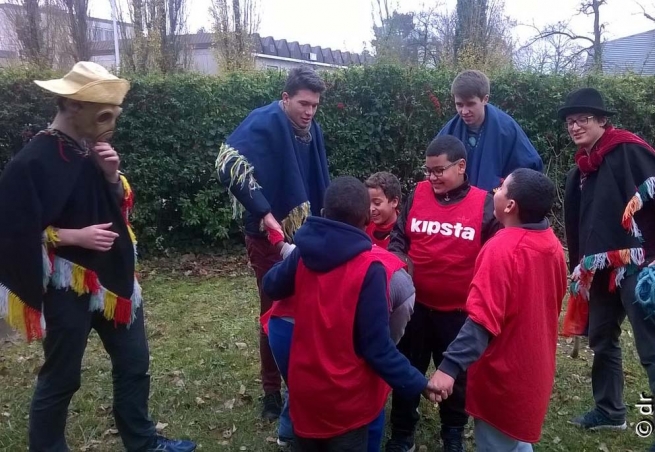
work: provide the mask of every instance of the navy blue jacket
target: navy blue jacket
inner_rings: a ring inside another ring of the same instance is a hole
[[[371,265],[366,274],[358,300],[355,318],[354,339],[355,351],[384,381],[402,396],[410,397],[418,395],[427,387],[427,380],[397,349],[390,336],[387,294],[387,277],[383,264],[375,262]],[[286,298],[294,294],[296,272],[300,258],[309,270],[321,273],[328,272],[344,264],[362,252],[371,249],[372,242],[365,232],[346,224],[318,217],[310,217],[296,233],[294,241],[297,246],[288,258],[278,263],[263,277],[263,291],[274,300]],[[302,303],[303,297],[299,295],[298,299]]]

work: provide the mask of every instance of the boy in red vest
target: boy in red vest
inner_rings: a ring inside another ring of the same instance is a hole
[[[567,267],[562,246],[550,227],[546,218],[555,198],[555,185],[544,175],[531,169],[518,169],[508,176],[494,198],[495,214],[504,226],[484,247],[478,258],[467,302],[469,316],[454,342],[450,344],[438,369],[431,380],[438,388],[450,394],[456,378],[469,367],[466,405],[467,411],[475,420],[475,438],[477,451],[511,452],[533,451],[531,444],[539,441],[551,394],[555,374],[559,316],[567,282]]]
[[[454,340],[467,317],[465,309],[468,288],[473,276],[475,261],[482,246],[501,226],[493,215],[493,195],[470,185],[466,175],[466,150],[461,140],[445,134],[434,139],[427,148],[424,172],[427,179],[420,183],[404,205],[392,234],[389,249],[407,262],[413,262],[413,279],[416,290],[414,313],[398,346],[400,350],[419,371],[426,373],[432,358],[437,367],[447,346]],[[441,437],[445,452],[459,452],[464,450],[463,433],[468,420],[465,410],[466,374],[462,373],[456,382],[454,393],[440,405]],[[391,421],[392,435],[386,446],[387,451],[405,452],[414,450],[414,433],[419,417],[418,409],[420,396],[408,397],[394,391],[392,399]]]
[[[294,236],[296,247],[287,259],[275,265],[265,276],[263,282],[264,291],[271,297],[293,305],[295,322],[288,371],[289,403],[295,436],[294,446],[301,451],[327,450],[352,451],[367,451],[369,425],[380,417],[390,390],[389,386],[408,397],[418,396],[431,390],[426,379],[396,348],[389,331],[388,277],[380,258],[371,252],[372,244],[364,230],[369,220],[369,198],[366,187],[354,177],[342,177],[334,180],[326,191],[323,213],[324,218],[310,217]]]
[[[365,182],[370,197],[371,221],[366,229],[367,234],[370,236],[374,244],[383,248],[387,249],[390,239],[391,232],[397,220],[398,214],[398,209],[401,198],[401,188],[400,183],[396,176],[388,172],[378,172],[369,177]]]

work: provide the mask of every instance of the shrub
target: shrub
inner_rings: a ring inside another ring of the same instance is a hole
[[[126,99],[114,143],[123,160],[123,165],[137,196],[134,222],[142,252],[150,253],[167,250],[192,251],[209,247],[229,247],[239,235],[239,224],[233,221],[226,191],[217,181],[213,164],[220,144],[250,111],[279,98],[284,82],[284,74],[271,71],[239,73],[220,78],[190,74],[132,78],[132,88]],[[323,129],[332,176],[349,174],[363,179],[378,170],[389,170],[397,175],[407,191],[422,176],[419,171],[425,147],[455,111],[450,94],[450,84],[455,74],[448,72],[388,66],[375,66],[334,72],[325,74],[328,89],[323,97],[317,118]],[[580,78],[573,76],[551,76],[527,73],[505,72],[492,76],[491,101],[514,117],[523,128],[541,154],[550,177],[557,182],[561,192],[565,173],[572,165],[573,148],[566,132],[556,117],[556,111],[570,90],[583,86],[595,86],[604,93],[610,106],[619,112],[613,123],[642,135],[649,142],[655,141],[654,104],[655,85],[652,78],[635,76]],[[25,70],[4,70],[0,75],[0,168],[18,151],[32,132],[46,125],[55,113],[54,101],[31,81],[51,77],[52,73],[37,73]],[[552,214],[555,226],[561,228],[561,197]]]

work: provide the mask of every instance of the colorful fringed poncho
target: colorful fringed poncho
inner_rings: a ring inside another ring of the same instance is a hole
[[[320,215],[324,194],[329,182],[329,177],[322,131],[314,120],[309,131],[311,139],[302,139],[296,136],[293,125],[280,105],[275,101],[250,113],[247,117],[227,139],[221,147],[215,164],[221,183],[228,187],[232,198],[235,218],[239,217],[245,208],[245,228],[248,235],[263,235],[260,222],[263,216],[270,212],[282,226],[286,239],[291,241],[295,232],[310,215]]]
[[[563,335],[585,335],[587,330],[589,290],[596,272],[605,269],[611,271],[609,291],[614,292],[625,276],[636,273],[655,255],[655,211],[653,202],[649,202],[655,197],[655,151],[636,135],[609,126],[590,155],[576,154],[577,165],[567,176],[565,195],[565,223],[572,279]]]
[[[37,134],[6,167],[0,177],[0,318],[5,317],[11,326],[23,332],[28,340],[41,339],[45,333],[42,312],[43,293],[51,288],[72,290],[81,295],[89,294],[90,310],[103,312],[105,317],[117,324],[130,325],[141,302],[140,288],[135,278],[135,239],[128,221],[128,215],[133,203],[133,194],[126,179],[122,176],[123,198],[121,205],[92,158],[71,139],[60,132],[50,129]],[[74,246],[58,247],[56,229],[80,229],[88,226],[112,222],[111,230],[119,234],[110,251],[98,252]]]

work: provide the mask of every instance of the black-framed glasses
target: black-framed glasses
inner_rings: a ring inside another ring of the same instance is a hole
[[[425,166],[421,168],[425,176],[425,177],[429,178],[433,173],[436,177],[441,177],[446,170],[458,164],[462,159],[460,159],[446,166],[439,168],[429,168]]]
[[[593,117],[595,116],[592,115],[588,116],[582,117],[575,119],[567,119],[565,122],[565,127],[566,129],[570,129],[576,124],[580,127],[585,126],[588,124],[589,120],[595,118]]]

